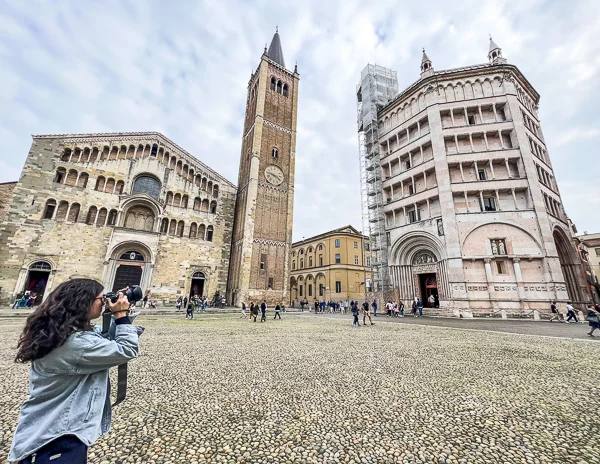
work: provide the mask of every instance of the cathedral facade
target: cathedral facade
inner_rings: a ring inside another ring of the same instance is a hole
[[[59,283],[74,277],[90,277],[102,281],[106,290],[116,290],[127,285],[141,285],[158,305],[172,305],[179,296],[242,295],[243,291],[228,292],[228,285],[235,281],[236,289],[261,288],[256,279],[265,268],[271,271],[264,283],[283,292],[281,280],[286,281],[289,246],[279,245],[290,243],[293,199],[293,155],[295,135],[298,75],[285,69],[279,36],[277,32],[269,50],[263,54],[258,70],[251,78],[240,166],[240,189],[159,132],[51,135],[35,135],[20,178],[16,185],[8,185],[0,226],[0,304],[7,304],[26,291],[37,294],[36,305]],[[230,270],[232,246],[244,254]],[[282,275],[273,275],[278,266],[282,267]],[[276,151],[268,153],[266,144]],[[276,76],[275,89],[270,84]]]

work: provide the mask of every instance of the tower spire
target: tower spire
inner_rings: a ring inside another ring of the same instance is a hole
[[[433,74],[434,70],[433,69],[432,63],[425,51],[424,47],[423,50],[421,65],[421,78],[424,78],[429,76]]]
[[[267,55],[271,60],[284,67],[285,67],[285,63],[282,49],[280,37],[278,31],[278,27],[277,25],[276,30],[268,50]]]
[[[502,58],[502,49],[493,41],[491,34],[489,37],[489,44],[488,59],[491,64],[495,64],[506,63],[506,59]]]

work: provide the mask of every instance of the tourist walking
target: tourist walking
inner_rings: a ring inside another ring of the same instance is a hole
[[[121,292],[116,303],[108,302],[108,306],[114,317],[115,336],[113,340],[105,339],[93,329],[91,321],[101,316],[104,306],[104,287],[94,280],[78,278],[61,283],[28,318],[19,340],[16,361],[22,363],[31,363],[29,375],[29,394],[21,406],[8,461],[26,463],[82,464],[87,462],[88,448],[102,435],[108,433],[111,420],[111,404],[109,390],[109,370],[137,357],[139,353],[139,335],[142,329],[132,325],[127,313],[130,305],[126,297]]]
[[[190,300],[187,305],[186,314],[186,319],[193,319],[194,315],[194,306],[192,301]]]
[[[281,320],[281,314],[280,316],[281,308],[281,307],[278,303],[275,307],[275,313],[274,320],[278,318]]]
[[[588,321],[590,327],[590,331],[586,334],[592,338],[595,330],[600,329],[600,305],[595,305],[594,308],[588,306],[588,312],[586,320]]]
[[[419,298],[418,297],[417,306],[419,314],[419,317],[422,317],[423,313],[423,303],[421,299]]]
[[[224,309],[226,304],[226,299],[224,295],[221,299],[221,308]]]
[[[373,311],[374,317],[377,317],[377,303],[375,298],[371,304]]]
[[[414,316],[412,317],[417,317],[417,310],[418,308],[416,298],[412,303],[411,314]]]
[[[182,302],[182,298],[183,297],[179,296],[176,301],[176,307],[177,311],[180,311],[181,309]]]
[[[556,301],[554,301],[551,303],[551,307],[552,317],[551,317],[549,322],[554,322],[552,321],[556,320],[560,322],[561,316],[560,312],[558,310],[556,305]]]
[[[566,306],[567,312],[567,318],[565,322],[569,323],[570,320],[574,319],[576,323],[579,322],[574,307],[573,307],[571,302],[568,302]]]
[[[241,313],[240,318],[246,318],[247,320],[246,307],[246,306],[244,302],[242,302]]]
[[[371,318],[369,302],[366,299],[362,306],[363,310],[363,325],[366,325],[366,318],[368,318],[370,322],[370,325],[374,325]]]
[[[188,303],[188,298],[186,295],[183,299],[183,305],[184,311],[187,307]]]
[[[255,305],[252,301],[251,303],[250,310],[251,316],[251,320],[253,317],[253,322],[256,322],[258,314],[258,305]]]
[[[263,300],[260,307],[261,311],[261,318],[260,322],[266,322],[266,313],[267,307],[266,300]]]

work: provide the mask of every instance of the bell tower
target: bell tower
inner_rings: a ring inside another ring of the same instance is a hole
[[[256,71],[251,75],[248,85],[247,100],[241,148],[237,195],[228,282],[227,299],[229,303],[238,306],[242,303],[260,302],[264,299],[271,305],[287,301],[289,278],[289,260],[292,237],[296,132],[299,73],[296,65],[293,72],[286,68],[279,34],[277,29],[269,47],[265,48]]]

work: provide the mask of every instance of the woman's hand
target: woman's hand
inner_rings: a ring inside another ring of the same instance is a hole
[[[127,316],[130,304],[128,301],[128,299],[123,292],[120,291],[118,294],[119,298],[118,298],[117,302],[113,303],[110,300],[108,303],[110,311],[114,314],[115,319],[119,319],[121,317]]]

